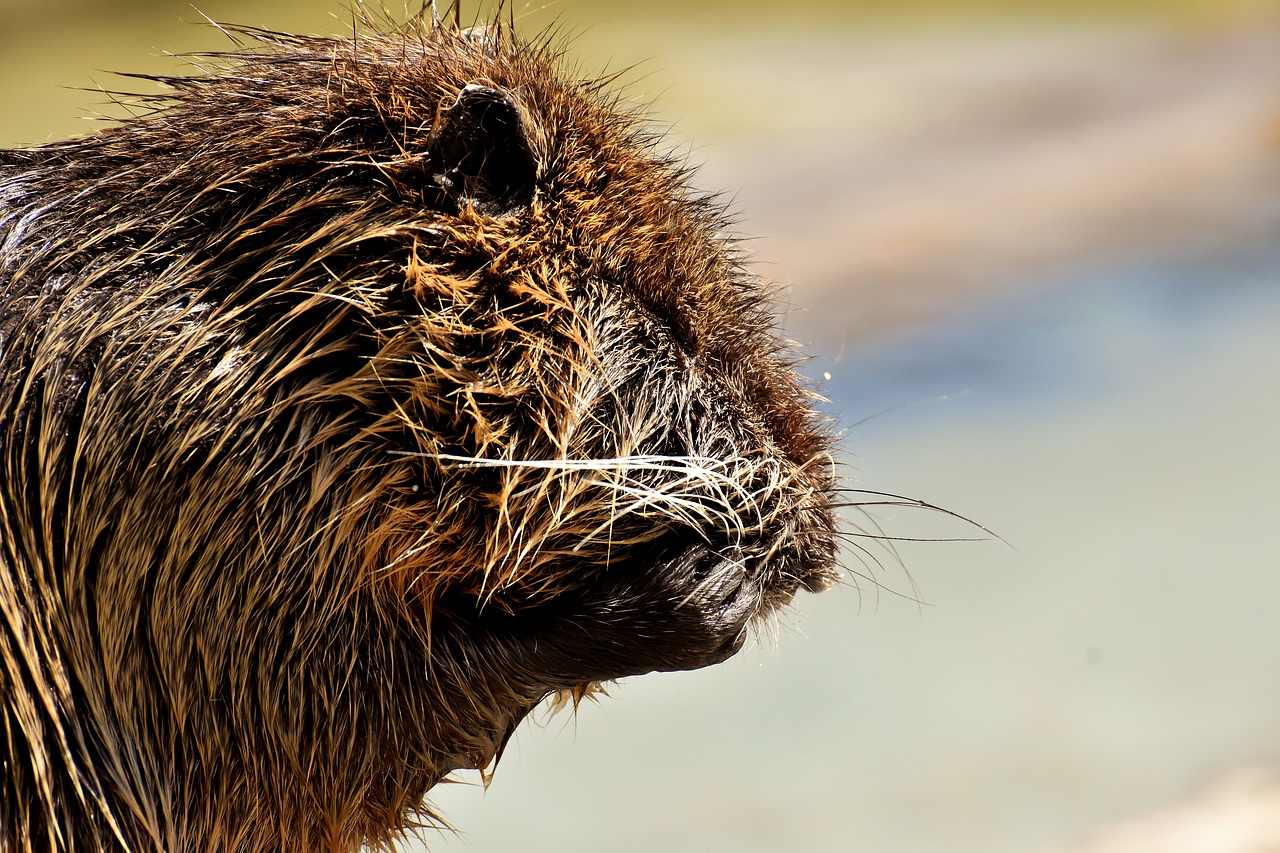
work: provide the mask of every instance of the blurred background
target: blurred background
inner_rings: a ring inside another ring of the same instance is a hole
[[[574,714],[544,715],[519,731],[486,792],[474,773],[432,797],[458,833],[425,832],[432,851],[982,851],[1183,851],[1234,853],[1280,849],[1280,241],[1280,3],[1259,0],[823,2],[561,2],[515,9],[528,33],[555,25],[571,36],[582,75],[627,68],[627,97],[669,128],[670,143],[701,164],[700,186],[726,191],[764,276],[785,285],[786,332],[804,346],[842,432],[850,483],[943,506],[999,534],[927,510],[874,506],[848,523],[923,542],[857,541],[845,552],[849,587],[799,599],[790,615],[733,662],[707,671],[632,678]],[[141,88],[109,71],[175,72],[174,52],[226,48],[227,40],[179,0],[0,0],[0,145],[32,144],[94,129],[85,116],[122,114],[97,88]],[[350,14],[332,0],[203,0],[198,9],[217,20],[325,34],[350,32]]]

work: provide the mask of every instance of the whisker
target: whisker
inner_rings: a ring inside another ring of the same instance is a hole
[[[974,537],[906,537],[875,533],[860,530],[854,531],[836,530],[833,535],[842,539],[850,538],[867,539],[884,542],[942,543],[982,542],[990,540]]]
[[[1012,544],[1002,536],[980,523],[960,513],[919,499],[888,492],[847,487],[836,487],[833,491],[846,494],[863,494],[875,498],[882,498],[886,500],[852,501],[836,501],[829,504],[833,509],[848,508],[861,508],[871,506],[891,506],[921,509],[941,514],[955,519],[982,531],[994,539],[1013,549]]]

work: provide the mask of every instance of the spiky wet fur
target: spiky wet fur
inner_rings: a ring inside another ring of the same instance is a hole
[[[734,652],[751,620],[833,579],[828,441],[777,337],[763,287],[740,267],[717,203],[695,194],[638,119],[616,108],[600,83],[566,80],[551,42],[525,43],[504,27],[465,32],[428,22],[340,41],[250,32],[263,46],[205,59],[207,74],[174,80],[146,114],[90,137],[0,155],[0,847],[8,852],[342,850],[384,845],[424,816],[424,794],[453,769],[486,767],[523,716],[548,693],[651,670],[702,667]],[[488,209],[443,192],[428,143],[443,111],[477,80],[517,102],[537,169],[535,194],[511,210]]]

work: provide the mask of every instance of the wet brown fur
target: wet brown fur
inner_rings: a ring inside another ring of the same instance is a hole
[[[174,80],[146,114],[90,137],[0,154],[0,848],[9,852],[343,850],[385,846],[422,817],[425,793],[452,770],[488,766],[519,721],[546,695],[628,675],[709,665],[735,652],[752,622],[834,577],[829,441],[773,327],[763,286],[741,267],[718,203],[689,189],[688,175],[638,118],[618,108],[601,82],[567,80],[552,42],[526,43],[504,26],[465,31],[427,21],[338,41],[240,30],[263,46],[205,59],[209,73]]]

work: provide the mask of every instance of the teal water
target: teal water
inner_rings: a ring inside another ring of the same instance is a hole
[[[1280,308],[1280,255],[1273,246],[1249,245],[1182,248],[1155,255],[1138,253],[1060,275],[1033,288],[1014,289],[944,323],[910,328],[874,346],[842,355],[838,361],[817,358],[810,372],[827,371],[834,375],[826,390],[840,418],[855,418],[918,401],[946,398],[947,404],[929,407],[940,417],[954,417],[956,409],[1031,408],[1123,394],[1152,380],[1190,367],[1229,337],[1269,333],[1251,328],[1252,319],[1275,318]]]

